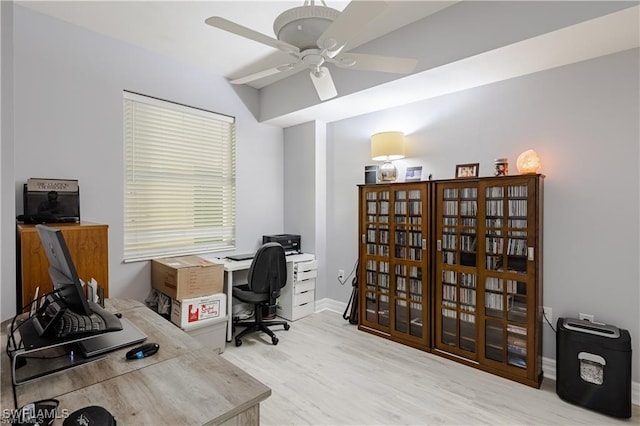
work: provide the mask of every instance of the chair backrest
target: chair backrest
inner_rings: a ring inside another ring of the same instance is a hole
[[[254,257],[248,273],[248,285],[252,292],[262,294],[269,294],[269,298],[270,304],[275,304],[275,300],[280,294],[280,289],[286,285],[287,277],[286,261],[284,249],[279,243],[270,242],[265,244],[259,248]]]

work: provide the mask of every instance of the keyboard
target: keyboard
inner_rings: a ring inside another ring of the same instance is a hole
[[[54,331],[55,336],[62,338],[66,337],[99,334],[110,331],[117,331],[123,329],[120,320],[113,314],[105,310],[97,304],[91,303],[90,307],[94,314],[88,316],[75,313],[67,309],[60,318],[56,324]]]

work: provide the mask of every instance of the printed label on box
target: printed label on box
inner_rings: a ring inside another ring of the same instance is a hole
[[[215,300],[206,303],[194,304],[189,304],[189,309],[188,322],[194,322],[205,319],[211,318],[215,318],[220,316],[220,300]]]
[[[201,323],[215,320],[226,316],[226,295],[223,293],[198,298],[188,299],[181,302],[172,298],[171,315],[171,321],[180,327],[191,326]]]

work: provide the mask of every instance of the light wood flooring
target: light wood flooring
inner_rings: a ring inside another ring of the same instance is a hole
[[[261,404],[261,424],[266,425],[539,425],[583,425],[640,424],[640,407],[633,406],[633,418],[622,421],[563,402],[555,392],[555,382],[546,379],[539,390],[456,363],[452,361],[359,331],[335,312],[323,311],[293,322],[289,331],[273,328],[281,342],[275,347],[264,333],[255,333],[246,337],[239,348],[229,342],[222,356],[240,367],[271,388],[273,394]]]

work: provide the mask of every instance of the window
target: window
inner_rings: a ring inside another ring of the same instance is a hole
[[[124,92],[124,151],[125,159],[124,236],[124,261],[130,261],[233,249],[235,245],[235,118],[127,92]]]

